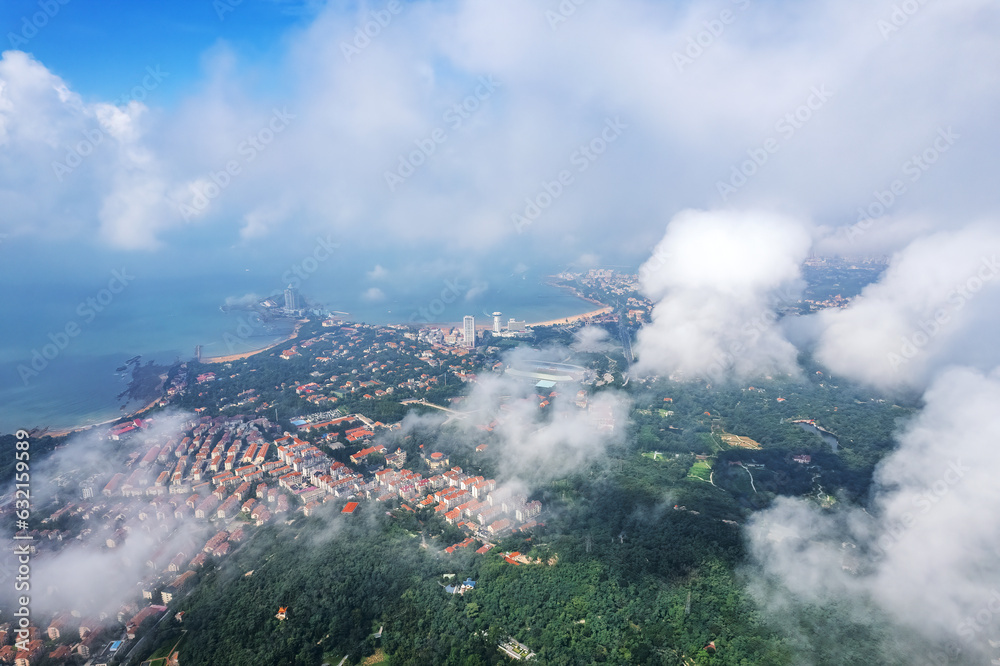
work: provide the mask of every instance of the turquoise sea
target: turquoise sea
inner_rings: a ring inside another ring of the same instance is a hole
[[[124,288],[111,284],[121,292],[112,295],[106,283],[33,285],[30,290],[10,290],[2,298],[7,317],[0,345],[0,432],[36,427],[62,428],[107,420],[125,413],[116,397],[126,386],[126,380],[114,371],[129,358],[141,354],[143,363],[149,360],[165,363],[193,358],[196,345],[201,345],[206,357],[261,348],[286,336],[291,331],[288,321],[269,330],[256,326],[250,336],[240,338],[241,322],[251,320],[244,311],[221,312],[221,304],[250,295],[264,296],[276,293],[283,287],[274,277],[247,273],[206,278],[156,278],[139,275]],[[316,273],[299,282],[299,291],[311,302],[332,310],[348,312],[348,319],[376,324],[435,322],[458,322],[469,313],[484,323],[493,311],[530,322],[567,316],[593,309],[593,305],[545,282],[545,274],[502,275],[476,279],[428,280],[423,283],[379,284],[375,293],[369,281],[359,287],[348,282],[346,277]],[[139,407],[127,404],[126,411]]]

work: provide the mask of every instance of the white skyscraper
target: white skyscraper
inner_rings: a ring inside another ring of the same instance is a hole
[[[285,310],[289,311],[293,311],[299,308],[299,297],[296,289],[290,284],[284,291]]]
[[[474,316],[468,315],[463,318],[463,329],[465,346],[469,348],[474,348],[476,339],[475,320]]]
[[[502,332],[502,326],[501,322],[502,314],[501,312],[494,312],[492,316],[493,316],[493,333],[498,334]]]

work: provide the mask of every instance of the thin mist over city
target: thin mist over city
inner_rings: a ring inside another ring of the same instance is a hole
[[[1000,581],[995,406],[1000,398],[1000,227],[996,175],[1000,9],[988,0],[823,0],[803,6],[770,0],[508,0],[184,0],[176,3],[10,0],[0,7],[0,268],[4,286],[0,363],[0,663],[34,666],[354,666],[378,664],[935,665],[1000,663]]]

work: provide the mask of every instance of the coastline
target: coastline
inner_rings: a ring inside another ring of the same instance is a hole
[[[40,436],[62,437],[110,425],[125,419],[135,418],[158,405],[164,396],[159,396],[148,404],[128,414],[92,424],[70,426],[54,430],[42,429],[36,429]],[[291,334],[285,338],[263,348],[242,353],[217,357],[203,358],[201,363],[221,363],[246,358],[268,350],[297,338],[300,330],[305,321],[300,319],[296,324]]]
[[[588,312],[570,316],[568,317],[540,322],[528,323],[527,326],[533,327],[537,327],[561,325],[566,325],[589,320],[593,318],[613,311],[615,309],[612,306],[604,305],[601,308]]]
[[[598,309],[572,315],[565,317],[537,322],[528,322],[524,325],[528,327],[539,327],[559,325],[565,325],[588,320],[594,317],[613,312],[614,308],[608,305],[602,304],[592,299],[583,299],[602,306]],[[436,328],[444,330],[456,328],[462,329],[462,322],[427,322],[418,324],[424,328]],[[492,324],[476,323],[476,329],[482,331],[492,331]]]
[[[134,418],[157,406],[164,396],[159,396],[147,405],[126,415],[120,416],[97,423],[86,425],[80,425],[62,428],[55,430],[39,429],[40,436],[59,437],[63,437],[108,425],[126,419]]]
[[[558,282],[557,276],[549,276],[545,284],[558,288],[568,290],[575,297],[581,300],[600,306],[598,309],[563,318],[554,319],[533,323],[528,323],[527,326],[544,326],[565,325],[587,320],[591,318],[612,312],[614,307],[590,297],[581,294],[578,289],[572,286]]]
[[[544,284],[569,291],[575,298],[596,305],[597,309],[568,316],[535,322],[526,322],[527,327],[539,327],[561,325],[566,325],[588,320],[614,311],[615,307],[581,294],[575,287],[557,282],[556,276],[548,276]],[[462,329],[462,321],[453,322],[420,322],[419,326],[443,329],[456,328]],[[476,330],[492,331],[492,323],[476,323]],[[414,322],[400,322],[405,324]]]
[[[159,404],[164,396],[159,396],[148,404],[132,412],[95,423],[66,426],[50,430],[47,426],[37,427],[30,429],[41,436],[62,437],[102,427],[141,415]],[[546,284],[569,290],[575,297],[601,307],[597,309],[560,318],[537,322],[527,322],[527,327],[536,327],[573,324],[613,311],[613,307],[582,295],[572,286],[556,284],[549,279]],[[284,338],[261,348],[240,353],[201,358],[201,363],[208,364],[224,363],[248,358],[287,343],[297,338],[303,325],[308,320],[298,320],[295,325],[292,332]],[[416,324],[422,326],[445,328],[461,328],[462,322],[428,322]],[[476,330],[492,330],[492,325],[487,323],[477,323]],[[404,325],[414,324],[414,322],[398,322]]]
[[[262,348],[245,352],[220,356],[208,357],[204,357],[199,361],[206,364],[211,363],[223,363],[248,358],[252,356],[277,347],[297,338],[300,330],[306,320],[298,320],[291,334],[280,340]]]

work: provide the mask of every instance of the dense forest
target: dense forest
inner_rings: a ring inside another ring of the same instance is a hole
[[[743,525],[780,495],[802,497],[829,508],[841,502],[865,504],[877,463],[896,446],[892,433],[920,407],[917,396],[886,397],[826,375],[809,357],[801,358],[802,376],[758,380],[751,386],[627,378],[621,349],[575,355],[604,385],[584,387],[587,393],[613,389],[630,405],[623,435],[600,456],[566,477],[537,484],[529,492],[546,507],[538,526],[500,539],[490,552],[444,551],[466,535],[430,510],[402,511],[397,503],[362,502],[359,512],[344,516],[333,506],[253,530],[250,538],[222,561],[209,561],[193,591],[172,601],[169,619],[152,626],[143,653],[163,655],[177,644],[183,664],[317,666],[322,663],[493,664],[510,661],[497,646],[516,640],[535,653],[531,661],[541,664],[799,664],[906,663],[923,648],[920,637],[902,636],[877,611],[806,602],[764,613],[767,590],[748,557]],[[319,346],[285,361],[278,356],[288,345],[232,364],[187,364],[188,390],[176,397],[171,408],[207,407],[209,415],[245,412],[238,399],[252,390],[286,430],[293,416],[323,410],[297,396],[289,377],[313,377],[318,356],[329,353]],[[336,397],[340,413],[360,412],[387,423],[428,408],[400,403],[411,395],[444,405],[467,391],[449,368],[415,364],[413,350],[384,349],[377,366],[362,366],[353,352],[324,363],[324,375],[389,385],[414,377],[437,379],[419,392],[403,389],[375,400],[338,389],[339,380],[322,389]],[[440,450],[469,473],[502,478],[502,446],[475,453],[476,443],[492,444],[497,434],[439,425],[432,419],[405,430],[381,434],[382,444],[404,449],[417,470],[422,450]],[[574,343],[571,332],[551,327],[535,345],[564,349]],[[357,348],[377,343],[379,330],[360,327],[350,338]],[[449,594],[444,587],[469,578],[477,584],[462,594]],[[60,441],[47,438],[33,442],[33,453],[43,455]],[[486,368],[498,358],[482,351],[469,362]],[[356,449],[324,446],[341,463]],[[826,440],[796,422],[810,420],[830,434]],[[517,550],[532,563],[515,564],[503,556]],[[193,378],[211,370],[220,380],[198,384]],[[321,333],[317,323],[310,323],[300,337]],[[732,437],[745,438],[752,446],[731,446]]]
[[[509,636],[531,646],[539,663],[654,663],[691,657],[698,663],[787,663],[790,654],[782,640],[765,628],[734,577],[733,566],[743,553],[738,530],[713,518],[669,509],[655,496],[638,489],[624,491],[610,476],[589,481],[575,480],[559,517],[534,534],[508,538],[487,554],[442,553],[448,535],[434,536],[428,518],[385,516],[375,505],[349,517],[326,515],[262,530],[219,569],[211,571],[181,607],[187,611],[183,624],[166,627],[156,639],[161,644],[177,642],[182,627],[197,638],[184,643],[185,664],[316,664],[348,656],[354,661],[380,648],[396,664],[487,664],[505,661],[496,644]],[[444,592],[445,575],[476,580],[476,587],[461,596]],[[517,550],[542,563],[517,566],[503,560],[502,551]],[[289,608],[284,622],[275,617],[280,606]],[[703,648],[714,641],[714,655]],[[382,639],[372,637],[383,626]]]
[[[325,508],[316,515],[260,529],[176,607],[185,611],[184,623],[161,623],[154,643],[162,648],[183,638],[183,663],[216,665],[256,663],[296,665],[383,660],[395,664],[490,664],[510,661],[496,647],[510,638],[529,646],[539,664],[800,664],[801,631],[824,635],[827,652],[810,656],[815,663],[862,663],[875,645],[891,651],[880,663],[905,663],[919,637],[899,646],[900,638],[875,611],[861,622],[851,609],[803,604],[792,622],[798,629],[768,624],[748,584],[748,560],[740,525],[779,495],[864,501],[875,465],[894,445],[891,434],[917,405],[912,398],[893,403],[859,388],[838,383],[814,370],[795,380],[769,380],[752,387],[647,382],[615,383],[633,404],[626,438],[587,468],[533,490],[546,507],[545,524],[503,539],[487,554],[442,550],[464,536],[427,510],[413,513],[365,502],[360,513],[345,517]],[[386,441],[416,454],[421,444],[433,444],[471,471],[490,475],[498,470],[494,457],[474,455],[458,430],[425,428]],[[791,421],[811,418],[838,437],[838,449]],[[747,449],[723,445],[720,432],[753,438],[763,448]],[[477,586],[461,595],[447,593],[443,586],[470,577]],[[515,550],[526,555],[534,564],[512,565],[502,555]],[[713,466],[711,483],[691,472],[699,461]],[[754,466],[755,488],[748,483],[746,464]],[[280,607],[289,609],[285,621],[275,617]],[[811,455],[809,465],[794,461],[793,457]]]

